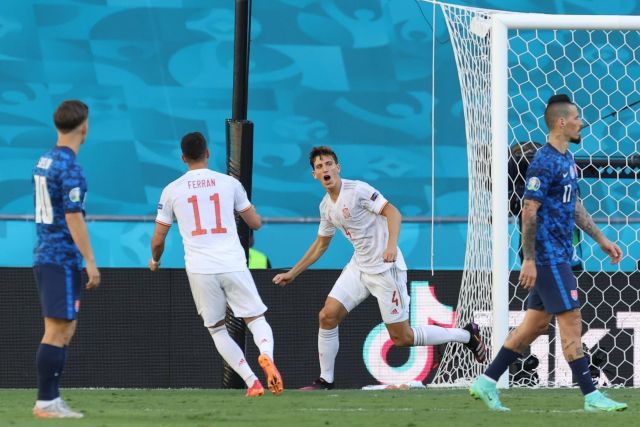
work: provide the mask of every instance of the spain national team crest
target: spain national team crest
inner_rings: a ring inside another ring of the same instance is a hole
[[[345,206],[342,210],[343,216],[345,219],[349,219],[351,216],[349,209],[346,207]]]
[[[570,292],[571,298],[575,301],[579,300],[578,299],[578,291],[576,290],[571,290]]]

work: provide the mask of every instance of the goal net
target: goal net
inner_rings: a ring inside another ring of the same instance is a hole
[[[640,386],[640,368],[633,369],[640,361],[640,344],[633,345],[636,330],[640,333],[640,280],[637,263],[640,256],[639,222],[640,174],[640,124],[640,17],[571,16],[511,13],[441,4],[453,46],[463,101],[467,147],[469,184],[468,231],[463,280],[457,310],[457,325],[463,325],[473,319],[481,325],[483,338],[490,344],[492,356],[496,354],[510,329],[519,324],[526,308],[526,293],[518,288],[520,236],[518,219],[526,169],[537,148],[546,143],[547,130],[542,116],[549,96],[559,93],[568,94],[577,105],[587,126],[582,132],[583,144],[570,146],[580,171],[580,195],[585,206],[606,236],[621,246],[625,256],[619,265],[610,265],[607,257],[590,237],[574,232],[574,261],[583,317],[583,343],[591,364],[592,378],[602,385]],[[573,384],[572,373],[563,357],[558,328],[552,323],[548,332],[533,343],[529,354],[510,367],[509,384],[523,386],[569,386]],[[460,344],[448,345],[433,384],[466,385],[487,367],[476,363]]]

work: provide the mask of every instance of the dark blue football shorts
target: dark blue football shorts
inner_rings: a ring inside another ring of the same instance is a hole
[[[34,272],[41,304],[42,313],[43,317],[55,318],[71,320],[75,320],[80,307],[80,299],[82,288],[81,284],[82,280],[81,271],[72,268],[49,264],[34,265]]]
[[[530,293],[528,299],[528,308],[539,310],[543,310],[551,314],[556,314],[575,309],[580,307],[577,286],[577,281],[575,277],[570,264],[564,264],[544,266],[537,265],[537,276],[534,288]]]

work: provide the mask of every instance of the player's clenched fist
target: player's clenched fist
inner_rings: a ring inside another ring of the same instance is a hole
[[[281,286],[285,286],[291,282],[295,278],[288,272],[286,273],[281,273],[276,275],[272,280],[274,284]]]

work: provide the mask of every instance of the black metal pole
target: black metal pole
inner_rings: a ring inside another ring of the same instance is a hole
[[[247,120],[249,61],[250,42],[251,0],[236,0],[235,17],[234,60],[232,110],[232,118],[226,120],[227,168],[228,174],[238,179],[245,189],[249,198],[251,198],[252,186],[253,140],[253,124]],[[228,306],[225,323],[230,335],[238,344],[244,353],[246,345],[246,325],[242,319],[234,317],[233,313]],[[241,388],[245,386],[244,382],[228,364],[224,363],[222,388]],[[249,238],[249,228],[237,215],[236,220],[240,240],[248,260]]]
[[[249,63],[250,41],[251,0],[236,0],[235,21],[234,52],[233,94],[232,101],[232,120],[247,120]]]

